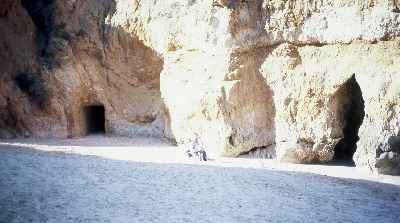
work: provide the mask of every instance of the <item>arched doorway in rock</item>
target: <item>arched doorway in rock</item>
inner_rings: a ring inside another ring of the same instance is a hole
[[[103,105],[90,105],[84,107],[84,114],[86,129],[86,134],[104,134],[105,132],[105,109]]]
[[[357,147],[357,143],[359,139],[358,133],[361,125],[363,121],[365,115],[364,108],[364,102],[361,89],[357,82],[354,73],[351,78],[344,83],[338,90],[335,94],[337,109],[336,109],[338,120],[342,129],[343,137],[337,144],[334,149],[334,153],[333,162],[344,162],[350,165],[354,165],[353,156],[356,151]]]

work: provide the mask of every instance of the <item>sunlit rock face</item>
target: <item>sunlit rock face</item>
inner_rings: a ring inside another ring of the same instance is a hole
[[[0,37],[0,54],[4,60],[0,61],[1,80],[0,85],[0,137],[29,136],[75,137],[87,134],[91,119],[86,111],[89,105],[104,107],[105,133],[115,135],[168,137],[180,144],[190,143],[196,135],[200,136],[211,156],[236,156],[248,152],[285,161],[300,163],[316,163],[344,159],[380,173],[399,174],[399,144],[397,138],[400,134],[399,105],[400,98],[399,68],[400,2],[391,0],[370,1],[258,0],[251,1],[233,0],[47,0],[33,1],[24,0],[6,1],[0,5],[0,30],[5,34]]]
[[[209,149],[211,154],[217,155],[236,156],[253,148],[272,145],[275,137],[273,120],[274,108],[272,102],[272,92],[264,81],[259,69],[269,50],[248,47],[248,51],[244,53],[242,48],[238,48],[238,41],[248,41],[236,35],[249,28],[242,25],[250,21],[251,29],[262,28],[257,20],[261,15],[247,19],[245,14],[251,11],[257,11],[260,4],[244,4],[239,1],[233,3],[209,1],[184,1],[168,0],[166,1],[117,1],[117,10],[109,22],[115,26],[122,26],[134,33],[148,46],[164,57],[164,67],[161,73],[161,95],[170,116],[167,122],[167,128],[178,143],[187,143],[191,141],[195,134],[199,134]],[[252,41],[246,45],[252,46]]]
[[[326,1],[314,0],[309,1],[297,0],[295,1],[263,1],[263,9],[265,10],[266,20],[264,29],[267,41],[278,43],[289,41],[293,43],[301,44],[324,43],[328,44],[341,43],[349,43],[355,40],[362,39],[368,41],[382,40],[392,38],[399,35],[399,23],[398,2],[391,0],[371,0],[367,1],[349,0],[330,0]]]
[[[382,145],[382,154],[393,150],[388,147],[388,138],[399,134],[399,121],[398,110],[400,95],[400,85],[395,78],[399,73],[398,69],[400,61],[396,58],[400,53],[398,40],[370,44],[362,42],[355,42],[349,45],[304,46],[299,47],[288,44],[283,44],[277,47],[265,61],[262,67],[262,71],[268,84],[273,89],[276,112],[276,147],[278,158],[289,161],[305,163],[314,162],[325,162],[333,159],[335,154],[341,158],[347,154],[340,154],[341,146],[356,153],[351,155],[357,165],[375,167],[376,151]],[[356,151],[352,147],[357,143]]]
[[[213,6],[213,1],[171,0],[142,1],[118,0],[116,3],[116,10],[110,19],[110,23],[114,26],[120,26],[136,34],[145,44],[161,54],[180,49],[197,49],[208,50],[212,49],[225,50],[231,48],[231,34],[229,31],[229,24],[231,11],[227,9],[220,9]]]
[[[195,1],[177,0],[151,1],[141,1],[119,0],[117,4],[117,10],[112,19],[113,23],[123,25],[135,32],[158,52],[163,52],[167,49],[176,48],[189,48],[209,50],[216,47],[241,50],[247,50],[259,46],[274,45],[286,42],[301,44],[322,44],[348,43],[361,39],[368,41],[386,40],[398,36],[400,31],[399,26],[400,20],[397,2],[392,0],[366,1],[350,0],[330,0],[326,1],[314,0],[277,1],[263,0],[246,1],[238,0],[221,1],[217,0],[199,0]]]
[[[396,48],[400,20],[397,2],[393,1],[196,1],[171,1],[118,1],[112,23],[124,25],[148,46],[158,52],[165,59],[161,79],[161,94],[170,115],[169,124],[172,136],[181,144],[192,140],[194,134],[200,134],[210,150],[220,155],[234,156],[258,147],[276,147],[278,159],[303,163],[327,162],[333,159],[354,159],[356,165],[371,167],[374,171],[378,145],[387,145],[388,137],[399,134],[395,115],[384,116],[372,109],[371,105],[387,109],[381,102],[386,88],[378,85],[395,86],[394,80],[389,83],[384,80],[397,75]],[[378,86],[365,86],[365,80],[373,77],[383,77],[373,82]],[[386,130],[378,129],[373,123],[379,123],[385,126],[390,123],[391,128]],[[398,94],[392,93],[392,106],[398,106]],[[397,165],[395,160],[388,169]],[[367,135],[374,131],[375,136]],[[386,60],[384,55],[390,55]],[[375,91],[373,98],[370,94]]]
[[[273,144],[275,136],[273,119],[275,110],[272,100],[272,92],[263,80],[262,76],[258,69],[266,54],[265,50],[258,50],[241,54],[233,54],[227,55],[216,52],[212,54],[195,51],[181,51],[169,53],[165,60],[164,70],[161,74],[161,88],[162,96],[171,116],[171,130],[178,143],[190,142],[196,133],[201,135],[208,148],[212,148],[211,152],[216,155],[235,156],[248,151],[255,147],[267,146]]]
[[[399,58],[400,40],[385,42],[378,43],[374,46],[363,47],[362,50],[370,53],[363,58],[363,66],[360,66],[360,73],[358,79],[363,95],[365,102],[365,110],[366,114],[362,125],[359,132],[360,140],[357,145],[357,150],[354,157],[357,165],[362,166],[368,166],[375,168],[381,173],[400,174],[399,157],[400,153],[398,140],[394,140],[400,135],[400,89],[399,70],[400,62]]]

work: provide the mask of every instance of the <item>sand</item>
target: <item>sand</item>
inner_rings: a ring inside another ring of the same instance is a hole
[[[397,222],[400,217],[400,177],[371,175],[353,167],[344,166],[300,165],[280,163],[276,161],[244,158],[214,158],[210,161],[204,162],[187,158],[184,152],[185,148],[173,146],[168,141],[150,138],[134,138],[92,136],[78,139],[24,139],[0,141],[0,222],[246,222]]]

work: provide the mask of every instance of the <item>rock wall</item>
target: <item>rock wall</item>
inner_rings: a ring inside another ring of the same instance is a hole
[[[387,145],[388,138],[399,134],[399,117],[396,113],[396,107],[398,107],[400,86],[394,77],[398,75],[397,69],[399,62],[396,58],[399,53],[399,40],[374,43],[354,42],[350,45],[298,46],[286,44],[278,46],[264,64],[262,69],[267,81],[272,88],[275,96],[277,136],[276,138],[278,158],[294,162],[305,162],[328,161],[332,159],[341,139],[355,135],[355,140],[347,140],[350,145],[357,142],[357,150],[353,158],[357,165],[374,167],[379,145]],[[347,130],[349,123],[353,130]],[[388,107],[388,101],[393,103]]]
[[[400,174],[399,140],[400,134],[400,94],[399,69],[400,2],[396,0],[330,0],[278,0],[156,0],[152,1],[138,0],[51,0],[29,1],[7,1],[0,7],[0,28],[6,35],[0,39],[0,46],[6,60],[1,62],[0,110],[4,114],[0,120],[1,136],[80,136],[87,133],[84,107],[90,105],[103,105],[106,113],[106,133],[120,135],[145,135],[171,138],[182,144],[190,142],[197,133],[212,155],[236,156],[249,152],[290,162],[303,163],[327,162],[337,159],[355,160],[356,165],[382,173]]]
[[[15,1],[6,9],[7,13],[0,20],[0,26],[6,36],[1,38],[5,60],[1,67],[4,87],[0,87],[4,100],[0,107],[3,112],[0,124],[3,137],[10,137],[18,135],[48,137],[72,137],[86,135],[88,131],[84,111],[85,106],[100,105],[105,107],[106,132],[111,134],[130,135],[163,136],[165,123],[163,104],[161,100],[159,86],[159,77],[163,64],[163,59],[134,36],[120,27],[114,27],[108,24],[109,17],[115,10],[115,2],[110,0],[96,1],[77,1],[51,0],[29,1]],[[40,106],[30,96],[43,93],[46,97],[43,100],[46,105]],[[18,86],[17,76],[27,83],[26,90]]]
[[[46,78],[41,74],[40,57],[40,49],[37,45],[35,31],[36,33],[35,25],[26,10],[24,9],[19,1],[8,0],[1,3],[0,10],[0,31],[2,34],[0,40],[0,79],[0,136],[5,137],[12,137],[18,135],[24,135],[29,136],[34,132],[39,135],[44,135],[52,130],[46,128],[42,128],[42,123],[54,124],[56,129],[55,117],[49,109],[41,109],[47,106],[44,104],[47,97]],[[39,120],[37,117],[43,117]]]

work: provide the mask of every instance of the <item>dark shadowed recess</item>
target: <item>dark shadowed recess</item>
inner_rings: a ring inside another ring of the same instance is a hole
[[[89,106],[84,107],[85,122],[87,131],[87,134],[104,134],[105,132],[105,109],[103,105],[93,105]]]
[[[341,86],[337,92],[339,109],[338,109],[340,120],[342,123],[344,136],[335,147],[334,161],[343,161],[348,163],[354,165],[353,156],[356,151],[357,147],[357,143],[359,139],[358,133],[361,125],[363,121],[365,115],[364,108],[364,101],[362,95],[361,89],[357,82],[354,73],[353,76]]]
[[[22,5],[26,9],[33,21],[37,29],[37,34],[36,39],[39,47],[42,51],[42,57],[45,53],[45,50],[49,42],[51,32],[53,27],[54,19],[54,0],[21,0]]]
[[[40,73],[21,73],[17,74],[14,80],[19,89],[26,94],[31,102],[38,105],[42,107],[44,107],[48,101],[49,95],[49,93],[47,89],[44,84],[43,80]]]

